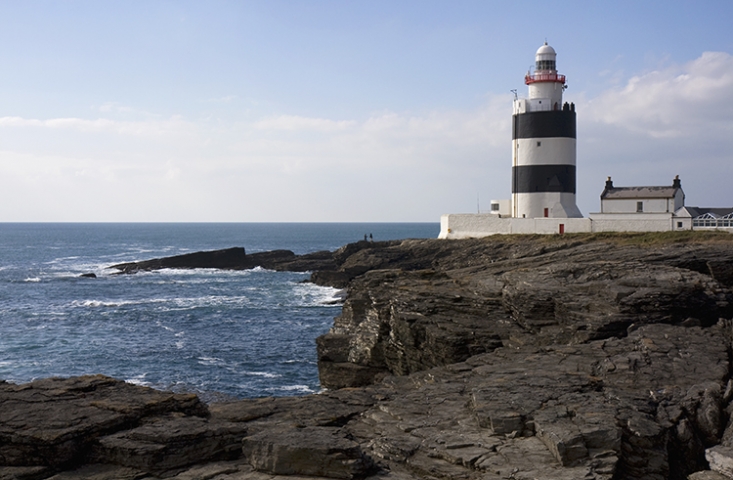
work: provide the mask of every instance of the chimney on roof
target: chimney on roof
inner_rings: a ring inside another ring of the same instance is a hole
[[[608,190],[613,189],[613,183],[611,177],[612,176],[608,176],[606,181],[605,188]]]
[[[676,188],[681,188],[681,181],[679,177],[679,175],[676,175],[673,181],[673,187]]]

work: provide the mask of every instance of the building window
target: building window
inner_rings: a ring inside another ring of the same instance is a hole
[[[501,206],[497,203],[492,203],[491,206],[491,211],[499,211],[500,207]]]
[[[677,228],[683,228],[683,222],[677,222]]]
[[[540,147],[541,145],[541,141],[537,141],[537,147]]]
[[[639,212],[643,212],[643,203],[644,202],[641,201],[637,202],[637,206],[636,211]]]

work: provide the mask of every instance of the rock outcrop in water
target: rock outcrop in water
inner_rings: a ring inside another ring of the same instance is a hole
[[[289,250],[278,250],[246,254],[244,247],[233,247],[225,249],[209,251],[203,251],[142,261],[123,263],[114,265],[107,268],[115,269],[120,273],[132,274],[142,271],[151,271],[165,269],[192,269],[196,268],[213,269],[242,270],[258,267],[281,271],[301,271],[335,269],[332,252],[324,251],[301,255],[297,255]]]
[[[307,478],[432,479],[733,479],[733,369],[733,236],[667,234],[546,237],[500,237],[460,241],[418,240],[351,244],[321,259],[324,267],[312,275],[317,283],[346,286],[347,300],[331,331],[317,340],[321,381],[330,388],[320,395],[245,400],[204,405],[194,396],[158,392],[104,377],[43,380],[24,385],[0,384],[0,465],[0,478],[109,479],[303,479]]]

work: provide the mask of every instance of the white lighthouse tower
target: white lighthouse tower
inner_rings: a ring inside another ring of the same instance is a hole
[[[583,217],[576,205],[576,117],[574,104],[563,103],[562,96],[565,87],[565,76],[557,74],[555,50],[545,42],[536,52],[534,72],[529,72],[524,79],[529,88],[528,98],[515,98],[513,108],[512,217],[527,218],[549,217],[554,218],[574,218]]]

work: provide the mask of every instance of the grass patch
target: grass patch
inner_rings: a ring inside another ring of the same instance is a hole
[[[608,232],[591,234],[588,240],[595,241],[608,241],[619,244],[634,245],[647,245],[654,246],[658,245],[679,244],[689,243],[693,244],[708,243],[724,243],[733,244],[733,235],[727,232],[715,231],[672,231],[668,232]]]
[[[602,242],[623,245],[654,246],[676,244],[702,244],[719,243],[733,245],[733,234],[720,231],[688,231],[652,232],[610,232],[588,233],[570,233],[562,235],[519,234],[501,235],[493,235],[485,238],[489,240],[510,243],[533,243],[546,244],[569,243],[587,243]]]

